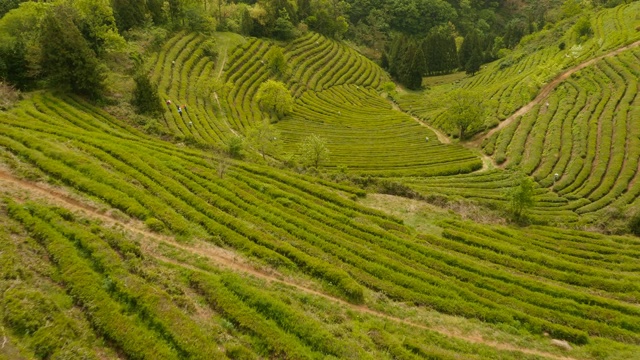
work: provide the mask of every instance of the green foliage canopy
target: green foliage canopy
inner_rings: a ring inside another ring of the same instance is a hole
[[[41,61],[43,73],[48,76],[51,84],[63,88],[68,88],[75,93],[94,98],[100,97],[105,88],[104,81],[106,77],[104,67],[98,60],[95,54],[73,22],[73,10],[65,5],[59,5],[52,8],[43,21],[41,40]]]
[[[280,132],[272,125],[265,121],[260,125],[251,129],[248,134],[249,143],[254,149],[260,153],[264,160],[266,160],[266,155],[270,154],[274,155],[279,152],[282,142]]]
[[[452,126],[459,130],[459,138],[463,140],[469,129],[480,127],[483,123],[484,117],[484,108],[482,99],[478,94],[463,90],[459,90],[449,93],[447,101],[450,104],[447,110],[447,115]]]
[[[293,98],[284,83],[273,80],[267,80],[259,86],[256,97],[261,109],[269,114],[269,115],[274,116],[278,119],[290,113],[293,108]]]
[[[327,147],[326,141],[325,139],[314,134],[312,134],[305,138],[301,144],[299,150],[300,155],[303,162],[308,165],[318,168],[322,164],[329,160],[330,151]]]

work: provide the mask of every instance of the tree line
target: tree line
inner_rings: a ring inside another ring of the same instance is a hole
[[[331,38],[349,40],[367,56],[378,61],[398,82],[411,89],[420,88],[422,76],[442,74],[462,69],[473,75],[482,63],[496,59],[519,43],[521,38],[540,29],[545,25],[576,14],[594,5],[613,6],[624,0],[596,0],[586,3],[575,0],[530,0],[501,2],[486,0],[219,0],[56,0],[45,2],[22,0],[3,0],[0,7],[0,78],[22,90],[32,89],[45,85],[55,85],[89,97],[97,97],[104,89],[106,59],[128,55],[126,36],[132,29],[144,29],[149,32],[170,32],[180,29],[205,33],[216,31],[230,31],[250,36],[288,40],[310,30]]]

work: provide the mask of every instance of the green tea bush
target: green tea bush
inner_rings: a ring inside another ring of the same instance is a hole
[[[165,228],[164,223],[161,221],[153,217],[151,217],[146,220],[145,221],[145,225],[151,230],[155,232],[162,232]]]
[[[34,333],[48,322],[57,310],[55,305],[42,293],[38,290],[25,288],[24,286],[19,285],[5,290],[3,301],[4,312],[2,315],[5,322],[16,332],[23,335]]]

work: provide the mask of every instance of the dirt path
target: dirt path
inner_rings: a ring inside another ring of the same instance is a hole
[[[617,49],[582,63],[571,68],[562,73],[549,83],[543,87],[535,99],[518,110],[509,117],[503,121],[496,127],[485,134],[478,137],[466,143],[471,147],[479,147],[483,141],[507,126],[517,118],[525,114],[548,97],[551,92],[561,83],[573,74],[589,66],[602,59],[615,56],[629,49],[640,46],[640,40],[633,43]]]
[[[486,339],[477,334],[463,334],[450,328],[426,325],[395,317],[369,308],[365,305],[356,305],[335,297],[328,295],[304,285],[286,278],[275,270],[255,268],[242,257],[232,251],[220,248],[202,241],[189,245],[177,242],[173,238],[148,231],[142,222],[134,220],[125,221],[99,211],[97,207],[87,202],[76,199],[70,194],[63,190],[54,188],[46,184],[34,183],[17,178],[0,167],[0,189],[19,199],[30,199],[41,200],[73,210],[80,211],[86,216],[101,220],[104,224],[120,226],[130,232],[143,237],[142,249],[160,261],[184,267],[196,271],[203,271],[190,265],[166,257],[158,253],[156,246],[163,243],[193,254],[203,256],[222,267],[257,277],[271,283],[277,282],[294,288],[300,291],[320,297],[346,308],[390,321],[425,330],[437,332],[443,335],[476,344],[480,344],[492,347],[499,350],[513,351],[559,360],[577,360],[571,357],[558,355],[532,349],[522,348],[506,343],[501,343]]]
[[[424,122],[418,118],[410,114],[403,111],[393,100],[389,100],[394,110],[401,112],[409,116],[415,121],[422,126],[427,128],[433,132],[434,132],[439,142],[443,143],[444,144],[450,144],[451,142],[450,138],[448,137],[443,133],[439,130],[432,127]]]

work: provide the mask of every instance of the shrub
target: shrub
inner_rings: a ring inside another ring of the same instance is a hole
[[[4,310],[3,319],[13,330],[20,334],[32,334],[47,323],[55,310],[55,306],[39,291],[20,287],[14,287],[5,291],[3,304]]]
[[[215,39],[211,38],[204,42],[201,48],[202,48],[203,54],[211,59],[214,63],[217,59],[219,54],[218,53],[217,43],[216,43]]]
[[[584,16],[579,19],[574,26],[574,30],[580,42],[584,42],[587,38],[593,35],[593,31],[589,17]]]
[[[145,222],[145,225],[152,231],[157,232],[161,232],[164,228],[164,223],[161,221],[153,217],[149,217]]]
[[[244,145],[244,142],[242,138],[238,136],[233,136],[228,140],[227,145],[227,152],[230,157],[235,158],[237,159],[242,158],[242,154]]]
[[[386,194],[404,197],[412,199],[421,199],[422,197],[419,192],[416,191],[410,187],[401,183],[387,180],[382,180],[379,185],[380,189],[379,190],[381,193]]]

